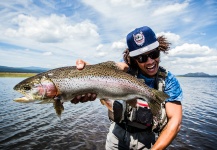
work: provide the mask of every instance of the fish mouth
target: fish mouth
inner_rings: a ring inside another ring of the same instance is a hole
[[[32,99],[25,96],[22,97],[18,98],[15,98],[14,100],[15,102],[26,103],[34,102],[35,100]]]
[[[31,93],[27,93],[20,90],[17,91],[19,92],[24,95],[24,96],[17,98],[14,99],[15,102],[25,103],[34,102],[35,100],[32,94]]]

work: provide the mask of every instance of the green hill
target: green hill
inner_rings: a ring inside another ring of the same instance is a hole
[[[217,77],[217,75],[211,75],[201,72],[198,72],[194,73],[188,73],[180,76],[187,77]]]

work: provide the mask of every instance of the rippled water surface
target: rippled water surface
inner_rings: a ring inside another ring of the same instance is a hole
[[[0,149],[70,149],[82,149],[103,150],[109,126],[109,121],[107,115],[107,109],[100,104],[99,100],[92,102],[82,103],[75,105],[68,103],[64,103],[65,110],[60,120],[55,113],[52,104],[25,104],[13,102],[13,99],[22,96],[12,89],[14,85],[25,78],[0,78],[0,91],[1,95],[0,102]],[[183,119],[181,131],[173,142],[168,148],[169,149],[204,150],[217,149],[217,110],[216,112],[217,104],[217,78],[188,78],[178,78],[182,87],[184,92],[183,111]]]

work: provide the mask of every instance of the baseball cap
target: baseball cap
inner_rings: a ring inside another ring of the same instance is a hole
[[[158,42],[155,34],[150,27],[146,26],[142,26],[144,27],[137,28],[128,34],[126,38],[129,51],[129,56],[132,57],[137,56],[144,53],[154,49],[158,47],[159,46],[159,42]]]

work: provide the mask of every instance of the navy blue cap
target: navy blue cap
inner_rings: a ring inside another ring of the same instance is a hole
[[[145,26],[143,27],[137,28],[128,34],[126,38],[129,51],[130,52],[129,55],[131,57],[137,56],[144,53],[154,49],[158,47],[159,46],[159,42],[158,42],[155,34],[152,30],[152,29],[147,26]]]

